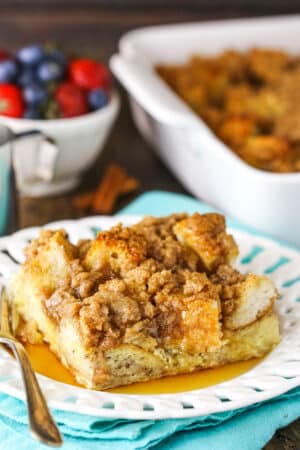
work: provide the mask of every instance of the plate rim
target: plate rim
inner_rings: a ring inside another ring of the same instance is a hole
[[[102,398],[102,403],[116,403],[121,406],[114,409],[103,407],[96,407],[53,399],[46,390],[46,395],[50,406],[58,410],[100,417],[140,420],[151,419],[165,419],[194,417],[234,410],[246,407],[272,399],[300,385],[300,370],[298,375],[275,388],[258,392],[252,390],[249,402],[243,397],[228,401],[213,402],[202,407],[173,409],[167,406],[171,403],[182,402],[186,399],[198,395],[202,396],[216,389],[221,392],[227,384],[239,380],[245,375],[255,371],[272,357],[274,349],[266,357],[253,368],[243,374],[221,383],[205,388],[177,393],[163,394],[119,394],[102,391],[97,391],[70,385],[51,379],[43,375],[36,374],[44,390],[47,384],[58,386],[72,395],[73,391],[80,391],[80,395],[84,397],[91,393]],[[127,224],[140,220],[143,216],[137,215],[120,214],[116,216],[94,216],[77,219],[51,222],[45,225],[25,228],[7,236],[0,237],[0,252],[15,242],[19,245],[24,238],[37,233],[40,229],[70,227],[76,228],[81,224],[87,228],[103,226],[103,223],[116,224],[123,221]],[[252,234],[247,230],[241,229],[232,225],[228,230],[247,239],[254,240],[264,246],[283,251],[292,258],[300,259],[300,252],[268,237]],[[0,391],[24,401],[25,397],[24,390],[11,386],[9,380],[0,382]],[[163,405],[162,409],[146,410],[136,407],[139,402],[144,404],[156,402]],[[284,335],[282,341],[275,349],[279,349],[285,339]],[[0,363],[3,355],[1,351],[0,358]]]

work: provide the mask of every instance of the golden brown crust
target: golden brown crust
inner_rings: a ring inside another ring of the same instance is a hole
[[[233,262],[236,258],[238,254],[238,249],[231,235],[226,234],[225,229],[225,220],[222,215],[214,213],[205,214],[201,215],[196,212],[194,215],[177,223],[174,227],[174,231],[179,241],[188,247],[192,248],[200,258],[205,270],[209,271],[209,272],[217,268],[220,264]]]
[[[248,52],[247,62],[250,75],[259,81],[263,81],[272,83],[277,81],[281,79],[282,74],[287,66],[289,62],[289,55],[285,51],[264,49],[258,48],[254,48]]]
[[[140,264],[146,257],[147,243],[144,238],[131,230],[124,228],[120,225],[118,225],[110,230],[99,233],[96,239],[91,245],[83,262],[87,269],[102,271],[109,265],[112,272],[118,274],[124,273]]]

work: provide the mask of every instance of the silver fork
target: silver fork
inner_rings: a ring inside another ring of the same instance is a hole
[[[31,433],[33,436],[45,444],[58,447],[62,445],[63,441],[57,426],[49,410],[44,396],[39,385],[25,349],[23,345],[14,337],[12,329],[11,316],[11,310],[4,287],[0,288],[1,304],[0,331],[0,343],[4,344],[12,350],[14,355],[20,366],[21,372],[26,394],[28,416]]]

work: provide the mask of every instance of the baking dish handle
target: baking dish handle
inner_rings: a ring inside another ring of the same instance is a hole
[[[113,73],[135,99],[145,110],[159,121],[173,125],[184,126],[199,126],[199,122],[193,113],[169,88],[154,72],[152,66],[147,66],[145,62],[140,63],[136,60],[128,59],[118,54],[112,56],[110,60],[110,66]]]

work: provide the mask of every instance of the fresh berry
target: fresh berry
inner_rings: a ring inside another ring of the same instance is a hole
[[[40,63],[37,68],[37,76],[40,81],[45,83],[53,81],[58,81],[62,79],[64,75],[64,70],[65,70],[64,66],[53,60],[49,59],[46,59]]]
[[[62,117],[73,117],[81,115],[89,112],[88,104],[85,93],[81,88],[70,82],[64,82],[56,89],[55,97],[59,106]]]
[[[67,64],[67,59],[63,52],[55,48],[51,49],[46,51],[48,52],[46,54],[49,59],[56,62],[61,66],[65,68],[66,68]]]
[[[0,48],[0,61],[5,61],[3,60],[11,59],[11,54],[5,50],[1,50]]]
[[[0,83],[8,83],[14,81],[16,77],[18,72],[18,68],[16,62],[12,60],[5,60],[0,62]]]
[[[93,60],[83,58],[74,60],[70,63],[69,70],[71,80],[76,84],[81,87],[89,90],[97,88],[109,89],[110,77],[108,69],[103,65]]]
[[[0,86],[1,90],[0,101],[0,114],[15,117],[23,117],[29,119],[52,119],[62,117],[72,117],[88,113],[90,111],[101,109],[109,102],[109,91],[111,80],[108,69],[103,65],[90,58],[78,58],[69,63],[69,59],[63,52],[52,46],[42,46],[37,44],[21,48],[15,55],[0,49]]]
[[[29,119],[33,119],[37,120],[38,119],[42,119],[42,115],[40,110],[39,109],[34,106],[36,105],[30,105],[25,111],[23,115],[23,118]]]
[[[108,101],[108,97],[106,92],[102,89],[93,89],[95,90],[91,90],[88,94],[88,99],[89,105],[92,110],[97,110],[102,108],[107,105]]]
[[[13,84],[0,84],[0,115],[12,117],[19,118],[23,116],[24,108],[24,104],[21,90]]]
[[[34,70],[30,67],[26,66],[28,67],[24,67],[17,79],[17,82],[20,86],[25,87],[28,85],[36,82],[36,76]]]
[[[34,65],[39,63],[43,58],[45,54],[43,48],[39,45],[33,45],[25,47],[24,47],[17,52],[17,58],[22,64],[27,65]]]
[[[24,87],[23,92],[24,98],[27,104],[39,104],[47,100],[48,95],[47,91],[45,87],[37,83],[32,83]]]

